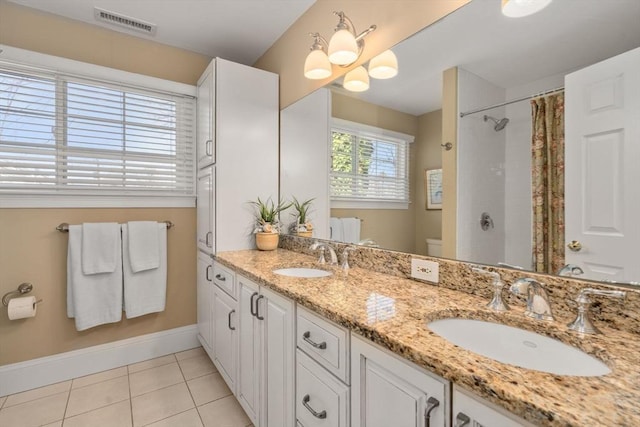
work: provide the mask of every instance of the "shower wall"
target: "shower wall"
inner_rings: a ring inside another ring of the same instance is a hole
[[[505,155],[505,228],[504,257],[506,263],[522,266],[527,269],[532,269],[532,212],[531,189],[531,140],[532,130],[530,101],[523,101],[506,106],[506,116],[511,120],[504,131],[506,136]],[[506,89],[506,100],[515,99],[564,86],[564,73],[549,77],[520,86]]]
[[[504,171],[506,132],[511,123],[503,130],[496,133],[493,121],[484,122],[483,117],[485,113],[499,119],[505,118],[505,107],[500,107],[489,111],[466,116],[458,120],[458,151],[457,230],[457,259],[492,264],[505,260],[505,175]],[[458,68],[458,107],[461,112],[505,101],[506,90],[465,70]],[[485,231],[480,226],[480,217],[483,212],[489,213],[495,226]]]

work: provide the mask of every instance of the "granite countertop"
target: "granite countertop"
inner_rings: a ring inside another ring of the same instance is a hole
[[[351,268],[347,277],[338,268],[330,277],[307,279],[285,277],[272,273],[273,269],[298,266],[316,267],[315,258],[295,252],[279,249],[268,252],[253,250],[217,253],[216,260],[253,280],[290,298],[298,303],[372,341],[536,425],[549,426],[640,426],[640,340],[637,335],[597,325],[604,334],[581,336],[568,330],[565,325],[573,319],[561,318],[552,323],[533,320],[524,316],[524,306],[511,306],[511,312],[496,313],[484,308],[486,300],[470,294],[358,268]],[[493,321],[537,332],[575,346],[605,362],[613,370],[610,374],[598,377],[573,377],[544,373],[501,363],[458,347],[428,329],[428,321],[449,317],[457,317]]]

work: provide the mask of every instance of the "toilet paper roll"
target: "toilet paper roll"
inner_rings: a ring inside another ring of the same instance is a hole
[[[14,320],[26,318],[35,317],[37,309],[36,301],[36,297],[32,296],[26,297],[12,298],[9,302],[7,309],[8,309],[8,316],[10,320]]]

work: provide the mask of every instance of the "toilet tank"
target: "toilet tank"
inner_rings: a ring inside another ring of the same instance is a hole
[[[442,240],[440,239],[436,239],[428,238],[426,239],[427,249],[427,255],[431,256],[440,257],[442,256]]]

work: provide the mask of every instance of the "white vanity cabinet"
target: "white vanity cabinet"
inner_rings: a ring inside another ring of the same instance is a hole
[[[240,275],[237,275],[239,335],[238,360],[238,373],[236,385],[236,396],[247,414],[256,427],[293,427],[295,423],[294,396],[295,341],[294,328],[294,303]]]
[[[212,315],[213,281],[212,283],[213,271],[213,263],[211,255],[198,251],[197,262],[197,324],[198,338],[203,347],[210,355],[213,354],[212,329],[212,324],[213,320]]]
[[[503,409],[501,409],[454,385],[452,397],[452,422],[454,427],[534,427],[532,424],[509,413]]]
[[[440,427],[449,426],[449,402],[450,384],[447,380],[426,372],[390,353],[352,334],[351,348],[351,427]]]
[[[212,309],[213,311],[213,350],[214,357],[213,361],[221,375],[233,393],[236,388],[237,366],[238,338],[238,303],[230,296],[216,285],[213,289]]]

